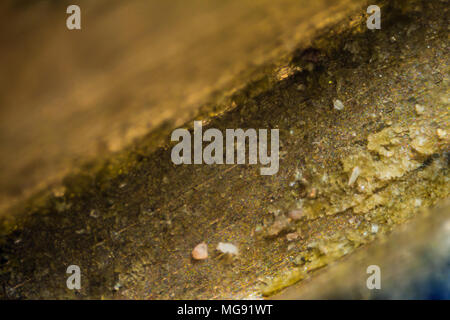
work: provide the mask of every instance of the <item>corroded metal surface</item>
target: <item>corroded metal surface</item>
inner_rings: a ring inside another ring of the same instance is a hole
[[[377,240],[372,244],[359,250],[331,266],[322,270],[312,277],[299,283],[274,296],[274,299],[424,299],[450,299],[450,272],[448,268],[450,261],[449,255],[450,247],[450,204],[448,200],[441,203],[431,210],[423,212],[407,224],[402,226],[386,238]],[[376,265],[380,267],[381,273],[381,290],[367,290],[366,282],[369,275],[366,268],[370,265]]]

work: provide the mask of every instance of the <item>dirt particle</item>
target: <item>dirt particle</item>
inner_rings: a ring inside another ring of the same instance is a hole
[[[93,208],[90,212],[90,217],[94,218],[98,218],[99,216],[96,210],[94,209]]]
[[[225,243],[219,242],[219,243],[216,248],[219,251],[225,254],[236,255],[238,255],[238,248],[234,245],[230,243]]]
[[[348,185],[351,186],[353,185],[359,176],[361,172],[360,168],[357,166],[353,168],[350,178],[349,177]]]
[[[344,109],[344,105],[341,100],[337,99],[333,100],[333,103],[334,109],[339,110],[339,111]]]
[[[257,233],[261,232],[262,230],[263,232],[263,226],[262,225],[258,225],[256,226],[254,231]]]
[[[294,221],[295,221],[299,220],[305,216],[305,212],[303,210],[299,209],[293,209],[295,210],[291,210],[288,214],[289,218],[290,218]]]
[[[316,188],[312,188],[309,192],[308,194],[308,198],[313,199],[315,199],[317,197],[317,193],[318,193]]]
[[[193,259],[198,260],[204,260],[208,258],[208,251],[207,244],[204,242],[203,242],[199,244],[192,250],[192,255]]]
[[[378,232],[379,228],[378,224],[372,224],[371,227],[371,231],[372,233],[376,233]]]
[[[288,228],[290,223],[291,219],[284,216],[285,215],[280,215],[282,216],[277,217],[274,222],[268,229],[268,230],[267,234],[270,236],[275,236],[282,232],[284,230]]]
[[[293,241],[298,239],[299,238],[299,234],[295,232],[293,233],[289,233],[286,235],[286,239],[289,241]]]

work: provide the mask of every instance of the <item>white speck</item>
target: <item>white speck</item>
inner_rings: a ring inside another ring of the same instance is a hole
[[[376,224],[372,224],[371,228],[371,232],[373,233],[377,233],[379,228],[380,227]]]
[[[422,204],[422,200],[417,198],[414,203],[415,207],[420,207]]]
[[[296,207],[298,208],[302,208],[304,204],[304,202],[305,200],[301,198],[297,200],[296,201]]]
[[[418,145],[419,146],[423,146],[427,140],[426,138],[422,136],[418,136],[416,140]]]
[[[447,130],[440,129],[440,128],[436,130],[436,134],[438,135],[439,139],[445,139],[447,134],[446,131]]]
[[[221,252],[223,253],[227,253],[233,255],[238,255],[238,248],[234,245],[230,243],[225,243],[219,242],[216,249]]]
[[[355,167],[354,167],[348,182],[348,185],[351,186],[353,185],[359,176],[361,172],[359,167],[357,166]]]
[[[263,226],[261,225],[257,225],[255,228],[255,232],[259,232],[263,231]]]
[[[344,104],[338,99],[334,99],[336,100],[333,100],[334,109],[339,110],[343,110],[344,108]]]
[[[301,170],[300,169],[296,169],[295,176],[295,180],[298,181],[302,179],[303,178],[303,174]]]
[[[419,104],[416,104],[415,107],[416,113],[420,115],[424,113],[425,111],[425,107]]]

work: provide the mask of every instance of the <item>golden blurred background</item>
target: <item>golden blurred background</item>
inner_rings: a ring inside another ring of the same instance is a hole
[[[199,107],[217,90],[225,88],[235,76],[292,49],[316,30],[344,14],[360,1],[307,0],[255,1],[248,0],[132,1],[81,0],[77,2],[81,9],[81,30],[67,30],[66,25],[68,1],[10,1],[0,3],[0,33],[2,48],[0,52],[0,155],[0,212],[15,202],[42,188],[55,183],[73,167],[106,152],[119,150],[135,138],[143,135],[169,119],[174,127],[191,119]]]

